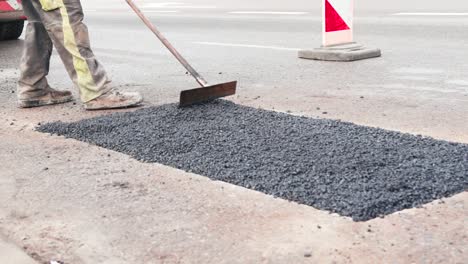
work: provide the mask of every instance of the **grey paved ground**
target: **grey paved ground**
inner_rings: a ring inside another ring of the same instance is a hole
[[[467,38],[468,16],[392,16],[394,10],[382,8],[380,13],[360,16],[356,20],[356,41],[365,45],[382,49],[384,58],[348,64],[325,63],[297,60],[296,49],[309,49],[320,45],[320,14],[312,10],[306,15],[237,15],[225,13],[230,10],[243,10],[244,8],[224,10],[230,6],[229,1],[217,1],[218,9],[177,8],[163,11],[179,11],[179,13],[148,13],[148,15],[191,62],[200,71],[212,82],[238,79],[240,84],[238,96],[233,99],[244,104],[272,109],[345,120],[368,125],[444,138],[447,133],[468,142],[468,124],[463,113],[468,112],[468,67],[465,61],[465,52],[468,48]],[[93,40],[93,47],[112,75],[116,85],[130,85],[125,89],[136,89],[142,92],[150,103],[161,104],[175,101],[179,90],[197,86],[194,82],[136,17],[128,11],[124,3],[119,3],[117,11],[110,12],[94,11],[86,13]],[[51,78],[54,86],[71,87],[57,59],[54,64]],[[464,12],[466,3],[455,0],[453,12]],[[446,5],[441,3],[436,9],[429,7],[435,3],[431,1],[423,11],[432,12],[445,9]],[[413,6],[395,5],[399,12],[412,12]],[[186,2],[183,6],[205,6],[201,3]],[[252,10],[268,10],[268,4],[261,7],[251,7]],[[92,11],[95,4],[88,1],[84,5]],[[147,7],[146,11],[159,11]]]
[[[231,185],[209,181],[203,177],[155,164],[144,164],[124,155],[76,141],[49,137],[33,130],[37,124],[57,120],[72,121],[104,114],[84,112],[79,103],[33,110],[15,109],[15,85],[21,41],[0,43],[0,155],[3,165],[0,175],[0,230],[9,238],[42,262],[57,258],[70,263],[142,263],[150,261],[185,263],[319,263],[327,262],[350,263],[377,263],[386,260],[404,263],[463,263],[467,256],[467,192],[448,199],[366,222],[357,223],[307,206],[301,206]],[[212,82],[236,79],[240,81],[239,94],[231,99],[238,104],[308,116],[343,120],[363,125],[416,134],[457,142],[468,143],[468,83],[466,58],[468,18],[464,15],[394,16],[398,12],[468,12],[466,1],[413,1],[409,4],[404,1],[381,2],[359,0],[357,4],[356,40],[368,46],[382,48],[383,58],[348,64],[311,62],[296,59],[296,49],[318,47],[320,42],[320,8],[311,6],[315,1],[292,2],[276,1],[241,1],[234,7],[232,1],[186,2],[161,11],[177,11],[173,13],[160,13],[152,7],[144,8],[186,57]],[[94,50],[120,88],[143,92],[149,106],[176,102],[180,89],[196,85],[122,2],[84,0]],[[58,58],[54,55],[49,82],[56,87],[74,90]],[[227,12],[251,10],[303,12],[301,3],[309,5],[308,14],[284,15],[240,15]],[[200,5],[215,5],[216,9],[202,9]]]

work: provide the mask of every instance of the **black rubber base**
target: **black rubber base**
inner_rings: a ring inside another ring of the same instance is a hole
[[[0,22],[0,40],[11,40],[18,39],[21,35],[23,31],[24,25],[24,21],[22,20],[18,20],[20,21],[4,22]]]
[[[68,124],[60,122],[42,125],[39,131],[62,135],[128,154],[142,161],[160,163],[220,180],[353,218],[358,221],[368,220],[404,209],[419,206],[439,198],[450,196],[468,190],[468,145],[453,143],[330,120],[315,119],[250,108],[223,101],[216,101],[212,103],[186,108],[178,108],[176,104],[144,109],[129,113],[119,113]]]

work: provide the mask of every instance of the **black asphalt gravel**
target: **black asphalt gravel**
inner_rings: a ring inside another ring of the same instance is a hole
[[[302,117],[241,106],[225,101],[217,101],[213,103],[180,109],[174,104],[142,109],[128,113],[117,113],[73,123],[56,122],[39,126],[39,131],[65,136],[131,155],[140,161],[161,163],[184,170],[266,193],[272,195],[350,217],[359,222],[405,209],[416,207],[440,198],[452,196],[468,189],[468,145],[448,142],[337,121]]]

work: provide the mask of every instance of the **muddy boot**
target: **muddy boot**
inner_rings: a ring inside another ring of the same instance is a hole
[[[64,103],[72,101],[73,99],[71,92],[67,91],[58,91],[51,88],[48,88],[43,95],[27,98],[18,98],[18,107],[23,108],[28,108],[44,106]]]
[[[84,103],[85,110],[99,110],[112,109],[132,107],[141,105],[143,98],[139,93],[135,92],[120,92],[112,90],[88,102]]]

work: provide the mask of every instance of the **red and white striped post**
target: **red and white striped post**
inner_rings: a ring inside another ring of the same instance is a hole
[[[352,61],[382,56],[380,49],[370,49],[358,44],[354,42],[353,37],[354,4],[354,0],[323,0],[323,13],[322,46],[319,48],[312,50],[303,50],[299,51],[299,58],[332,61]]]
[[[2,19],[5,21],[22,19],[26,19],[26,17],[22,15],[22,11],[21,0],[0,0],[0,13],[4,13],[2,15]]]
[[[9,0],[1,0],[0,3],[0,12],[8,12],[17,10],[18,9],[14,7],[19,4],[15,1]]]
[[[354,0],[324,0],[323,11],[323,46],[327,46],[351,43],[353,42],[353,16]]]

